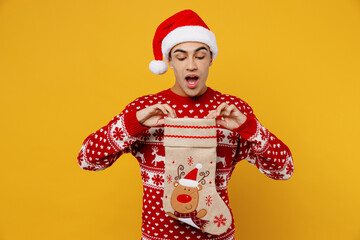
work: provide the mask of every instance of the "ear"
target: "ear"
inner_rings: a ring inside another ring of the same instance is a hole
[[[179,185],[178,181],[176,181],[173,183],[174,187],[177,187]]]
[[[200,191],[203,189],[202,185],[198,185],[197,187],[199,192]]]
[[[173,68],[173,67],[171,59],[169,59],[168,64],[169,62],[169,66],[172,70]]]

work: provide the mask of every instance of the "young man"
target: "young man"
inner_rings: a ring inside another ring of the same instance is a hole
[[[86,138],[78,156],[78,161],[82,169],[95,171],[102,170],[110,166],[124,153],[130,153],[136,157],[140,165],[143,184],[142,240],[153,239],[161,240],[172,239],[206,239],[227,240],[234,239],[234,220],[224,233],[218,235],[212,235],[176,220],[168,215],[162,207],[164,194],[165,150],[163,142],[164,136],[164,118],[183,118],[216,119],[217,145],[216,150],[217,156],[215,185],[217,193],[229,208],[227,188],[231,175],[237,163],[244,159],[259,169],[261,173],[275,180],[284,180],[290,178],[294,169],[291,153],[287,146],[273,134],[260,124],[249,105],[237,97],[221,93],[207,86],[206,82],[210,67],[218,53],[215,36],[197,14],[190,10],[184,10],[165,20],[156,31],[153,44],[155,60],[151,62],[149,66],[151,71],[156,74],[166,73],[167,65],[162,59],[167,60],[175,75],[175,84],[170,88],[155,94],[139,97],[128,105],[120,114],[116,116],[106,125]]]

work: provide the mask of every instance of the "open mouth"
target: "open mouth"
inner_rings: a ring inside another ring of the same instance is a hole
[[[187,86],[190,88],[195,88],[198,82],[199,78],[199,76],[195,74],[188,74],[185,78],[187,82]]]

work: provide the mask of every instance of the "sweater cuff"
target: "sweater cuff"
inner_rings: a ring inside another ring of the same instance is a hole
[[[239,133],[242,139],[248,140],[256,133],[257,127],[257,120],[253,117],[248,116],[245,122],[237,128],[233,129],[233,131]]]
[[[140,137],[144,131],[149,129],[150,128],[142,125],[141,125],[137,119],[136,114],[137,111],[131,111],[124,115],[124,121],[126,130],[129,134],[130,136],[135,137]]]

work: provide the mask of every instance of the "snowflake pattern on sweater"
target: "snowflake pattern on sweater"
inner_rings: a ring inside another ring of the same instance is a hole
[[[218,236],[208,234],[167,216],[163,210],[162,203],[164,183],[173,181],[173,176],[164,176],[165,170],[164,160],[165,156],[165,149],[163,145],[164,127],[144,127],[137,121],[136,116],[137,111],[157,103],[168,104],[176,111],[178,117],[203,118],[207,116],[210,111],[216,109],[221,103],[234,104],[241,112],[247,116],[247,120],[238,128],[231,131],[218,125],[217,132],[217,165],[215,183],[216,189],[222,199],[229,206],[227,186],[233,171],[237,163],[244,159],[258,168],[260,172],[275,180],[287,180],[293,175],[294,167],[291,152],[287,146],[259,122],[248,104],[237,97],[221,93],[207,86],[207,91],[199,97],[189,98],[177,95],[169,89],[153,94],[137,98],[126,107],[120,114],[116,116],[105,126],[90,135],[85,139],[78,156],[78,162],[81,168],[86,170],[97,171],[109,168],[123,153],[130,153],[137,159],[140,166],[143,188],[142,233],[142,240],[198,239],[217,240],[229,240],[234,239],[234,221],[226,232]],[[206,204],[211,204],[210,200],[205,198]]]

